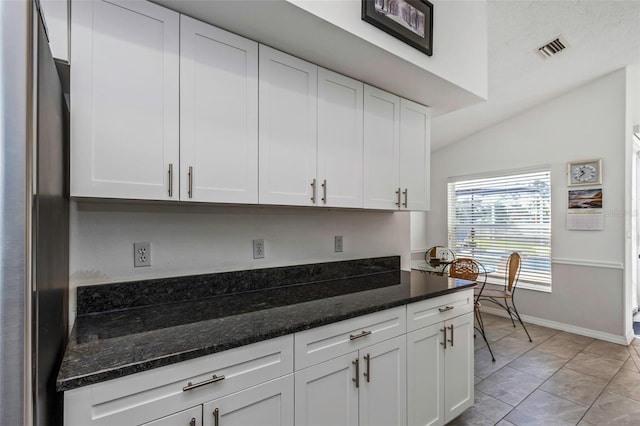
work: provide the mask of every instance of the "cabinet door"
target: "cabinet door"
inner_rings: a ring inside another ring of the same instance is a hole
[[[356,370],[354,363],[358,357],[357,351],[295,372],[295,426],[318,426],[335,425],[358,426],[358,389],[355,382]],[[360,385],[362,385],[362,377],[360,376]]]
[[[180,86],[180,200],[239,203],[258,203],[258,44],[252,41],[227,32],[183,15],[181,19]]]
[[[319,197],[318,205],[322,206],[355,208],[363,206],[363,83],[319,67],[318,72],[318,167]]]
[[[399,135],[400,101],[399,97],[375,88],[365,85],[364,94],[364,207],[378,209],[398,209],[400,200],[399,171]]]
[[[178,169],[179,160],[179,14],[149,2],[115,1],[73,1],[71,93],[71,196],[167,200],[178,200],[177,173],[169,174],[169,168]],[[171,196],[170,187],[175,188]]]
[[[260,110],[259,123],[259,203],[266,204],[297,205],[309,206],[316,204],[319,186],[316,181],[317,109],[317,66],[260,44],[259,49],[259,106]]]
[[[473,344],[474,322],[473,314],[469,313],[444,322],[447,329],[447,339],[454,342],[447,342],[447,348],[445,352],[445,422],[449,422],[473,405],[474,401],[474,348]]]
[[[444,425],[444,352],[442,344],[443,340],[443,322],[434,325],[422,328],[407,334],[407,369],[409,373],[407,378],[408,398],[408,424],[412,426]]]
[[[294,426],[294,389],[293,374],[285,376],[204,404],[203,409],[203,426],[242,426],[253,425],[276,426]]]
[[[400,105],[400,185],[402,189],[402,209],[421,211],[429,210],[430,176],[430,108],[401,98]]]
[[[360,350],[360,359],[361,367],[359,404],[360,426],[377,425],[381,426],[406,424],[407,391],[406,386],[407,365],[406,352],[406,336],[399,336],[394,338]]]
[[[170,415],[144,424],[139,426],[202,426],[202,407],[200,404],[199,406]]]

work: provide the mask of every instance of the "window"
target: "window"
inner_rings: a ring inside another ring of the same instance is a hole
[[[551,212],[550,169],[546,168],[541,170],[475,177],[463,177],[449,180],[448,189],[448,244],[454,251],[458,257],[472,257],[494,272],[490,272],[490,278],[499,278],[501,283],[504,277],[506,257],[513,251],[518,251],[523,258],[518,286],[548,291],[551,287]]]

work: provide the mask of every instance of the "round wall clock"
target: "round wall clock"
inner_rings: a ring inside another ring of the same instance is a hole
[[[600,158],[595,160],[588,160],[568,163],[568,186],[594,185],[602,184],[602,161]]]

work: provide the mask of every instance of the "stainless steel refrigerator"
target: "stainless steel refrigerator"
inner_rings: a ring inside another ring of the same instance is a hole
[[[36,3],[32,0],[1,0],[0,5],[0,31],[2,39],[0,52],[0,214],[0,425],[56,425],[62,423],[62,396],[55,391],[55,378],[67,338],[68,274],[68,140],[66,128],[68,114],[59,79]]]

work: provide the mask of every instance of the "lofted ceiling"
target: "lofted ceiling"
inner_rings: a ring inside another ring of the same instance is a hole
[[[524,111],[538,104],[625,66],[640,62],[640,0],[487,0],[488,30],[488,100],[471,106],[435,117],[432,124],[432,149],[436,150]],[[537,52],[537,48],[553,40],[560,35],[567,42],[568,48],[545,60]]]

